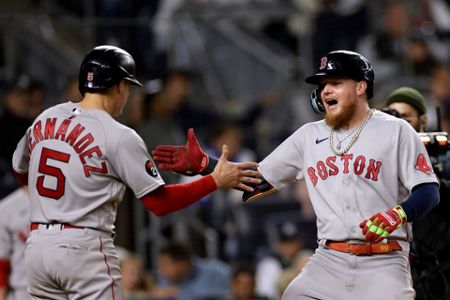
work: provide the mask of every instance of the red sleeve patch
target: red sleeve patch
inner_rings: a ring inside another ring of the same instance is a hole
[[[427,160],[425,155],[421,153],[421,154],[418,155],[416,163],[416,169],[427,174],[431,174],[432,173],[432,169],[429,164]]]

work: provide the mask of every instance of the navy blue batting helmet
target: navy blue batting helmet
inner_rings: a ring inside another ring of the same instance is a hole
[[[321,59],[319,65],[318,72],[315,74],[306,78],[305,81],[311,84],[319,84],[322,77],[328,75],[342,76],[353,79],[357,81],[366,81],[368,85],[366,92],[369,99],[373,97],[374,81],[374,74],[373,67],[367,59],[359,53],[345,50],[336,50],[338,51],[333,51],[326,54]]]
[[[79,75],[79,89],[82,95],[86,92],[95,92],[104,91],[110,88],[124,79],[134,85],[141,86],[143,85],[136,79],[135,62],[132,56],[127,51],[114,46],[104,45],[93,48],[84,58],[81,65]]]

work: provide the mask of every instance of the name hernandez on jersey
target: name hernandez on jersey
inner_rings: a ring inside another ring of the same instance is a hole
[[[102,174],[106,174],[108,171],[106,163],[103,161],[100,166],[96,166],[88,165],[86,159],[92,158],[94,154],[100,159],[104,159],[103,154],[99,146],[95,144],[95,137],[89,132],[85,132],[85,127],[78,122],[69,132],[68,130],[72,123],[72,119],[65,119],[57,126],[57,118],[53,118],[48,118],[44,121],[38,120],[34,125],[30,134],[29,141],[29,156],[31,154],[37,144],[44,140],[54,139],[62,141],[70,145],[77,154],[83,167],[85,176],[89,177],[91,172],[96,172]],[[43,155],[47,155],[53,157],[57,157],[62,161],[68,161],[70,156],[67,154],[44,148],[43,151],[45,151]],[[44,122],[44,128],[42,125]]]

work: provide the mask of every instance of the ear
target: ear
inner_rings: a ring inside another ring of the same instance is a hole
[[[118,90],[120,93],[124,93],[125,89],[126,90],[128,83],[126,80],[122,79],[117,85]]]
[[[363,95],[366,91],[367,87],[367,82],[365,81],[360,81],[359,83],[358,81],[357,90],[357,95],[359,96]]]

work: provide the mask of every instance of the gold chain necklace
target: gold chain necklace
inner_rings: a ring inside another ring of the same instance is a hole
[[[370,109],[361,124],[358,126],[351,139],[350,142],[341,149],[340,146],[337,150],[334,144],[334,132],[335,132],[333,128],[330,129],[329,136],[329,144],[331,149],[333,153],[339,156],[341,156],[349,151],[349,150],[356,141],[358,138],[363,129],[373,114],[373,110],[371,109]],[[340,145],[347,137],[338,144]]]
[[[343,142],[347,140],[350,136],[355,133],[358,128],[359,127],[356,127],[352,130],[346,135],[345,136],[342,140],[340,140],[338,135],[339,134],[335,133],[335,137],[337,141],[338,142],[336,147],[338,151],[339,149],[340,151]]]

